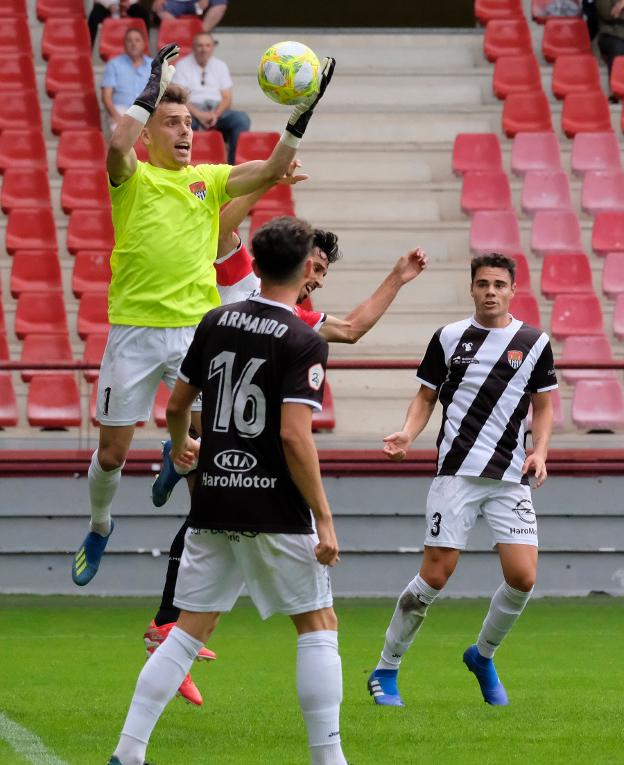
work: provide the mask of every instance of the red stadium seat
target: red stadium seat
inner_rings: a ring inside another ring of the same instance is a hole
[[[68,169],[64,175],[61,193],[61,205],[64,212],[69,215],[74,209],[92,209],[103,210],[110,209],[111,203],[108,188],[107,172],[104,168],[91,170],[83,169]]]
[[[453,149],[452,166],[454,174],[460,176],[465,172],[476,171],[502,171],[502,155],[498,137],[493,133],[481,134],[460,134],[456,136]]]
[[[174,19],[162,19],[158,34],[157,48],[159,49],[170,42],[175,41],[180,48],[180,55],[185,56],[191,53],[192,49],[192,40],[195,35],[203,31],[203,27],[201,19],[197,15],[193,16],[185,16]]]
[[[564,362],[604,363],[614,361],[610,343],[605,334],[600,335],[576,336],[568,337],[565,341],[560,360]],[[564,381],[569,384],[573,384],[583,379],[616,379],[615,370],[583,369],[564,369],[561,373]]]
[[[561,398],[560,390],[557,388],[550,390],[551,399],[553,408],[553,432],[561,431],[564,428],[565,420]],[[533,416],[532,405],[530,405],[527,416],[528,421],[527,430],[531,432]]]
[[[107,292],[111,277],[110,260],[110,251],[86,250],[76,252],[72,281],[72,290],[75,296],[79,298],[84,292]]]
[[[511,210],[512,206],[510,185],[506,174],[501,171],[487,171],[483,172],[468,172],[464,174],[463,179],[461,198],[461,209],[466,214],[472,214],[479,210]]]
[[[516,294],[528,293],[532,294],[532,290],[531,277],[527,259],[525,255],[521,253],[515,253],[511,256],[516,264],[515,282],[516,284]]]
[[[474,9],[475,16],[477,20],[481,25],[486,26],[490,21],[500,19],[513,19],[524,18],[521,0],[475,0]]]
[[[624,212],[605,212],[597,215],[594,221],[592,232],[592,249],[598,256],[603,256],[612,251],[624,251]]]
[[[624,56],[616,56],[613,60],[610,78],[610,85],[612,93],[621,100],[624,98]]]
[[[530,53],[520,56],[502,56],[498,58],[495,64],[493,79],[493,91],[495,96],[502,100],[506,98],[511,94],[537,90],[541,90],[541,76],[539,66],[534,55]]]
[[[478,211],[473,215],[470,232],[470,250],[475,254],[498,252],[511,255],[517,252],[521,251],[519,226],[515,213],[511,211]]]
[[[524,133],[520,132],[515,135],[512,148],[511,161],[512,172],[516,175],[521,176],[530,171],[555,171],[561,169],[560,152],[557,137],[553,132],[534,132]]]
[[[565,97],[562,114],[562,128],[568,138],[572,138],[578,133],[611,131],[611,117],[607,97],[600,91],[588,91],[580,93],[572,93]]]
[[[602,309],[598,298],[593,292],[584,294],[561,294],[556,296],[552,309],[551,326],[553,336],[558,340],[563,340],[570,336],[581,335],[598,335],[604,332]]]
[[[540,210],[534,215],[531,237],[531,249],[539,256],[545,255],[550,252],[571,253],[581,252],[583,249],[581,239],[581,234],[579,222],[574,212],[565,211]]]
[[[61,278],[61,270],[58,255],[55,250],[19,250],[14,255],[11,273],[10,288],[12,296],[16,298],[23,292],[42,292],[46,291],[61,292],[63,288]]]
[[[8,56],[27,55],[32,55],[32,48],[30,32],[28,24],[28,19],[24,16],[4,16],[0,25],[0,54],[4,58]]]
[[[322,411],[314,410],[312,416],[312,432],[326,431],[330,431],[334,429],[336,424],[333,397],[330,386],[326,379],[323,394],[322,407]]]
[[[27,15],[26,0],[3,0],[3,4],[0,7],[0,18],[9,17],[13,18],[16,17],[26,17]]]
[[[99,130],[101,126],[98,100],[94,91],[76,92],[69,92],[61,91],[56,96],[53,102],[51,117],[51,126],[53,134],[58,135],[67,130],[82,130],[91,128]]]
[[[256,211],[271,211],[281,215],[294,215],[295,211],[291,187],[286,184],[277,184],[268,190],[256,203],[251,210]]]
[[[0,172],[4,172],[9,168],[42,168],[47,169],[47,151],[43,134],[41,130],[23,130],[4,130],[0,136]]]
[[[593,291],[592,273],[589,260],[584,253],[551,253],[544,256],[541,274],[541,293],[548,298],[555,298],[558,294],[587,293]]]
[[[545,58],[548,62],[554,62],[559,56],[591,53],[591,43],[586,22],[580,19],[553,19],[546,21],[542,42],[542,51]]]
[[[10,360],[10,355],[6,333],[3,329],[0,333],[0,360]]]
[[[65,130],[60,137],[57,152],[57,166],[59,173],[63,174],[66,170],[74,168],[83,170],[88,169],[106,169],[106,147],[102,133],[98,128],[88,130]]]
[[[67,248],[72,255],[81,250],[87,249],[112,251],[114,244],[114,233],[110,210],[76,210],[71,213],[67,233]]]
[[[621,164],[619,143],[616,134],[610,130],[606,132],[578,133],[574,136],[571,160],[572,171],[577,175],[582,175],[587,171],[615,170],[620,168]]]
[[[511,94],[504,102],[502,122],[503,130],[508,137],[514,137],[517,133],[528,132],[547,132],[552,130],[552,125],[550,109],[546,96],[542,90],[532,92]]]
[[[239,136],[236,149],[235,163],[238,164],[249,161],[259,159],[267,159],[270,155],[278,142],[280,137],[279,133],[275,132],[244,131]]]
[[[624,340],[624,296],[619,295],[616,301],[613,314],[613,332],[617,339],[621,341]]]
[[[541,329],[541,318],[538,304],[534,295],[526,293],[516,294],[511,300],[509,310],[512,316],[537,329]]]
[[[615,300],[622,294],[624,294],[624,252],[613,252],[607,254],[605,260],[602,275],[602,291],[607,298]]]
[[[157,389],[153,409],[153,414],[155,422],[158,427],[167,427],[166,414],[166,409],[171,391],[162,381]]]
[[[99,55],[103,61],[108,61],[110,58],[124,53],[124,36],[127,30],[131,28],[140,30],[144,37],[145,41],[145,53],[149,56],[149,39],[145,23],[142,18],[127,17],[125,18],[106,18],[100,27]]]
[[[590,171],[585,174],[582,187],[581,204],[583,211],[591,215],[596,215],[601,212],[619,210],[624,210],[624,171],[620,170],[610,171]]]
[[[31,55],[14,55],[6,58],[3,62],[3,89],[5,92],[9,90],[36,90],[36,80],[34,67]]]
[[[567,174],[561,170],[553,171],[530,171],[525,174],[523,183],[521,204],[524,212],[531,215],[540,210],[570,210],[572,205],[569,184]]]
[[[91,41],[85,17],[72,16],[70,17],[50,18],[45,22],[42,39],[41,48],[42,56],[47,61],[52,55],[71,56],[82,54],[89,55],[91,50]]]
[[[18,412],[17,401],[12,383],[11,374],[2,372],[0,375],[0,428],[16,426],[18,422]]]
[[[33,379],[29,387],[27,402],[27,418],[30,426],[48,429],[57,429],[81,425],[80,395],[75,376],[71,373],[37,374]]]
[[[0,332],[2,333],[6,333],[6,327],[5,323],[4,312],[2,304],[2,302],[0,299]]]
[[[85,293],[81,296],[77,318],[77,331],[79,336],[84,340],[88,336],[92,334],[102,334],[107,333],[109,329],[108,316],[108,297],[106,293],[100,292],[93,293]]]
[[[83,0],[37,0],[36,7],[37,18],[40,22],[44,22],[51,17],[59,17],[66,18],[74,16],[84,17],[84,4]]]
[[[572,404],[572,420],[577,427],[584,430],[618,431],[624,428],[624,397],[620,383],[616,380],[581,380],[575,386]]]
[[[148,161],[148,153],[147,148],[143,142],[141,138],[139,138],[134,145],[135,152],[139,161],[146,162]]]
[[[486,27],[484,37],[484,55],[492,63],[502,56],[520,55],[532,53],[532,42],[529,28],[525,19],[492,20]]]
[[[58,292],[22,292],[18,299],[15,317],[15,333],[18,339],[22,339],[29,334],[67,334],[68,330],[66,313],[62,293]]]
[[[259,210],[251,213],[250,220],[250,227],[248,237],[248,247],[251,251],[251,242],[257,229],[279,215],[274,210]]]
[[[196,131],[193,133],[192,154],[192,164],[226,164],[226,150],[224,140],[221,133],[215,130],[209,131]]]
[[[82,359],[83,363],[94,364],[100,364],[106,345],[108,337],[107,334],[100,333],[88,335],[85,342]],[[99,369],[94,369],[90,370],[84,370],[84,377],[87,382],[92,382],[97,381],[99,374]]]
[[[10,90],[3,94],[0,100],[0,131],[17,129],[32,130],[41,126],[41,113],[38,96],[36,90],[30,90],[18,91]]]
[[[6,231],[6,248],[10,255],[20,249],[57,249],[56,231],[53,214],[51,208],[27,208],[16,208],[9,213]]]
[[[558,99],[563,99],[570,93],[597,90],[601,88],[599,67],[595,57],[590,53],[577,55],[563,55],[558,57],[553,67],[552,88],[554,96]]]
[[[40,363],[44,361],[52,365],[59,362],[73,362],[73,356],[68,334],[28,334],[23,341],[20,362],[25,363]],[[42,374],[49,374],[51,370],[40,370],[26,369],[21,371],[21,379],[25,382],[30,382],[33,377]]]
[[[43,168],[26,169],[22,168],[8,168],[4,175],[1,194],[1,206],[3,211],[8,214],[12,209],[25,208],[51,207],[51,197],[47,171]]]
[[[47,66],[45,83],[48,96],[53,97],[60,91],[66,92],[71,91],[78,92],[91,91],[95,89],[91,56],[85,53],[73,56],[55,55],[51,56]]]

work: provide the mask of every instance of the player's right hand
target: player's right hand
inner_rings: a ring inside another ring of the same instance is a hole
[[[291,160],[291,162],[286,172],[277,182],[278,184],[285,185],[295,185],[301,181],[305,181],[309,179],[309,175],[295,172],[301,167],[301,161],[297,159]]]
[[[158,52],[154,58],[151,65],[151,73],[145,88],[135,101],[135,105],[142,107],[151,114],[155,109],[161,99],[175,72],[175,67],[170,63],[177,58],[180,52],[179,46],[173,42],[162,47]]]
[[[318,562],[323,565],[334,566],[339,562],[339,547],[331,516],[327,521],[316,519],[316,529],[319,541],[315,548],[315,554]]]
[[[406,457],[411,442],[408,435],[403,431],[398,431],[387,436],[383,439],[384,443],[383,453],[391,460],[396,462],[401,461]]]
[[[187,436],[186,441],[182,448],[177,450],[174,443],[170,453],[171,460],[182,469],[191,469],[196,466],[199,454],[200,446],[200,441]]]

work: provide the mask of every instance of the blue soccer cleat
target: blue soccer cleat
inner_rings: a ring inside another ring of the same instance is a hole
[[[483,657],[478,651],[476,644],[472,644],[463,654],[463,661],[466,665],[469,671],[473,672],[478,680],[483,697],[485,702],[491,705],[504,706],[509,705],[508,697],[504,687],[499,679],[492,659]]]
[[[114,522],[111,519],[111,528],[109,534],[105,537],[93,532],[89,532],[74,557],[72,565],[72,578],[74,583],[79,586],[84,586],[92,580],[97,572],[106,546],[115,526]]]
[[[152,484],[152,501],[155,507],[162,507],[168,500],[175,486],[184,476],[178,473],[174,468],[170,455],[172,444],[171,439],[162,442],[163,446],[162,453],[162,465],[161,470]]]
[[[397,683],[398,670],[383,670],[377,669],[371,673],[368,679],[367,686],[370,694],[377,705],[404,707],[405,704],[399,693]]]

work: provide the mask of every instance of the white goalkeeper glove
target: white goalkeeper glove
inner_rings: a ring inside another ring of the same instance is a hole
[[[152,62],[150,76],[144,89],[126,113],[143,124],[145,124],[158,105],[175,72],[175,67],[168,63],[180,54],[180,47],[174,43],[170,43],[159,50]]]
[[[328,57],[323,60],[322,65],[318,92],[310,96],[302,103],[296,105],[293,110],[286,126],[286,131],[297,139],[301,139],[304,134],[315,107],[324,94],[327,87],[332,78],[336,62],[334,58]]]

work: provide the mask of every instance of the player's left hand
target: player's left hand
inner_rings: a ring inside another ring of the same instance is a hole
[[[186,441],[182,448],[179,450],[176,449],[175,444],[172,444],[170,455],[173,462],[181,468],[186,469],[192,468],[196,465],[199,454],[200,446],[200,442],[187,436]]]
[[[309,175],[302,173],[296,173],[297,169],[301,167],[301,162],[297,159],[291,160],[291,162],[287,171],[277,183],[284,185],[295,185],[298,183],[309,179]]]
[[[302,138],[315,107],[323,96],[332,78],[334,72],[336,61],[331,57],[326,57],[321,63],[321,72],[319,80],[319,91],[311,95],[303,102],[296,105],[293,109],[285,129],[297,138]]]
[[[399,431],[389,435],[384,438],[384,445],[383,452],[391,461],[402,461],[406,456],[411,443],[409,436],[405,431]]]
[[[533,488],[537,489],[544,483],[547,478],[547,472],[544,458],[540,454],[533,453],[527,457],[524,463],[522,471],[524,475],[534,476],[534,483],[531,482]]]
[[[394,269],[402,284],[405,284],[417,277],[427,266],[427,256],[423,249],[417,248],[403,255],[397,262]]]

